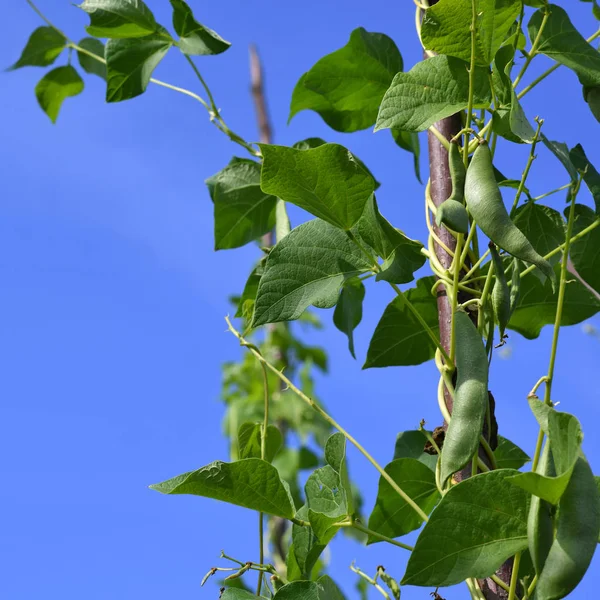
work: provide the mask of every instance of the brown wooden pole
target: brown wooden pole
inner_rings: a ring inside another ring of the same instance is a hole
[[[428,144],[430,175],[430,191],[433,204],[437,207],[452,194],[452,185],[449,167],[448,154],[444,147],[433,133],[428,132]],[[445,286],[440,285],[438,289],[437,302],[441,344],[448,353],[450,353],[452,309]],[[448,140],[454,137],[462,128],[461,114],[456,114],[439,121],[435,124],[436,129]],[[505,600],[509,597],[507,592],[490,579],[478,581],[487,600]],[[456,247],[456,239],[443,227],[438,227],[433,223],[434,231],[444,244],[453,252]],[[453,258],[441,247],[435,242],[435,253],[442,266],[446,269],[450,267]],[[501,580],[508,584],[512,574],[512,558],[498,570],[497,575]],[[490,413],[493,432],[484,430],[484,434],[488,440],[494,437],[497,429],[494,412],[494,398],[490,392]],[[454,476],[459,482],[472,474],[470,466]],[[444,388],[444,398],[451,414],[453,405],[452,398],[448,390]],[[461,302],[469,299],[461,294]],[[434,4],[439,0],[430,0],[430,5]],[[482,459],[486,460],[485,454],[480,452]],[[448,424],[444,422],[444,430]]]

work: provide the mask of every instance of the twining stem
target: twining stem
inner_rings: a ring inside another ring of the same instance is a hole
[[[373,578],[368,575],[352,564],[350,566],[351,570],[373,586],[383,595],[386,600],[391,600],[389,595],[377,582],[377,575]]]
[[[540,43],[542,35],[551,12],[546,4],[544,11],[545,10],[537,35],[528,54],[525,62],[513,83],[513,88],[516,88],[530,65],[537,52],[537,49]]]
[[[509,586],[496,575],[495,574],[490,577],[496,584],[507,592],[509,592]]]
[[[452,319],[451,320],[450,351],[450,363],[454,365],[456,353],[456,337],[455,333],[456,325],[455,313],[458,303],[458,288],[460,279],[461,265],[460,259],[461,253],[461,245],[463,241],[463,235],[459,234],[456,239],[456,245],[454,263],[453,267],[454,275],[451,298]]]
[[[556,63],[535,79],[527,86],[523,90],[516,95],[519,100],[529,92],[547,77],[551,74],[562,65],[560,63]],[[600,36],[600,29],[596,32],[586,40],[589,44]]]
[[[358,522],[359,521],[353,520],[355,521],[342,522],[339,527],[350,527],[357,530],[362,532],[369,536],[374,537],[380,540],[412,552],[414,548],[413,547],[378,533],[378,532],[372,530]]]
[[[420,508],[410,496],[404,492],[393,479],[379,464],[361,444],[342,427],[322,408],[302,391],[289,379],[274,366],[266,360],[254,346],[246,341],[242,335],[234,328],[227,316],[226,320],[229,330],[240,342],[241,345],[245,347],[262,363],[282,381],[300,398],[318,413],[333,427],[345,436],[348,441],[354,445],[390,485],[419,516],[423,521],[428,522],[428,515]]]
[[[467,111],[466,126],[467,130],[471,127],[474,98],[475,69],[476,47],[476,31],[477,13],[475,0],[471,0],[472,16],[470,27],[471,41],[471,55],[469,71],[469,87]],[[463,160],[466,168],[468,164],[469,148],[469,133],[465,132],[463,148]],[[455,310],[455,304],[451,308]],[[460,257],[460,252],[457,253]]]
[[[560,278],[556,313],[547,378],[545,385],[545,391],[544,400],[546,404],[551,405],[551,395],[558,343],[566,287],[568,268],[568,262],[571,240],[575,217],[575,202],[581,183],[581,176],[571,192],[571,202],[569,212],[567,229],[563,255],[561,263]]]
[[[190,58],[186,55],[184,55],[192,65],[204,88],[210,100],[210,105],[200,96],[184,88],[179,87],[154,78],[150,78],[150,83],[172,90],[192,98],[199,102],[208,110],[212,122],[216,125],[218,129],[224,133],[234,142],[245,148],[252,156],[261,157],[260,153],[241,137],[229,129],[220,115],[209,88],[204,81]],[[38,16],[65,39],[67,47],[88,56],[94,60],[103,64],[107,64],[105,59],[78,45],[48,19],[31,0],[26,0],[30,7],[35,11]]]
[[[508,600],[515,600],[516,594],[516,590],[518,582],[518,575],[520,564],[521,556],[521,552],[517,552],[514,557],[513,568],[510,583],[509,593]]]
[[[266,444],[269,416],[269,391],[268,374],[265,366],[262,362],[260,363],[263,375],[264,399],[264,414],[263,423],[261,431],[261,459],[266,461]],[[259,511],[259,561],[262,565],[264,561],[264,514]],[[258,577],[257,592],[256,596],[260,596],[262,586],[263,574],[259,573]]]
[[[582,180],[580,176],[570,193],[570,204],[566,236],[561,264],[559,286],[557,304],[548,370],[545,383],[544,401],[547,405],[552,406],[552,386],[557,353],[559,335],[566,288],[569,254],[575,217],[575,201],[579,191]],[[532,465],[533,472],[537,467],[541,453],[544,433],[540,427]]]
[[[544,120],[536,117],[537,129],[535,134],[533,140],[527,162],[520,181],[510,213],[511,218],[512,217],[516,209],[522,193],[525,187],[526,181],[533,163],[536,157],[535,152],[537,144],[540,138],[541,130]]]

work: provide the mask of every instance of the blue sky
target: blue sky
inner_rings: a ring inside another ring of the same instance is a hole
[[[1,75],[0,261],[2,272],[0,359],[2,485],[0,501],[4,517],[0,545],[4,595],[12,600],[51,598],[88,600],[179,597],[217,598],[217,587],[198,588],[202,575],[217,561],[221,548],[245,560],[256,560],[256,517],[246,510],[195,497],[165,497],[149,490],[147,485],[228,456],[221,432],[220,364],[242,355],[232,336],[224,332],[228,296],[239,291],[258,252],[253,248],[213,253],[212,206],[203,181],[241,152],[209,123],[205,111],[190,99],[152,85],[143,98],[106,106],[102,80],[87,75],[83,95],[66,101],[55,127],[38,107],[32,90],[44,71],[31,68]],[[424,239],[423,190],[412,174],[412,157],[395,147],[388,132],[343,135],[330,131],[315,114],[303,112],[286,126],[291,91],[297,80],[318,58],[344,45],[355,26],[389,34],[400,47],[407,69],[420,59],[412,2],[286,2],[226,0],[219,3],[190,2],[198,19],[234,43],[226,54],[198,61],[229,126],[250,140],[258,138],[249,90],[247,44],[257,42],[267,71],[267,91],[277,143],[290,144],[311,135],[342,143],[360,156],[383,184],[377,196],[383,214],[412,237]],[[357,362],[348,354],[345,337],[331,326],[331,312],[320,311],[327,329],[310,337],[330,350],[330,375],[318,379],[319,394],[335,416],[383,463],[391,460],[396,433],[426,420],[433,426],[440,421],[435,401],[437,378],[434,365],[361,371],[368,341],[392,293],[385,285],[370,285],[367,292],[365,316],[356,333]],[[537,429],[524,397],[547,368],[550,328],[538,340],[531,343],[511,333],[511,359],[494,361],[491,378],[501,432],[532,453]],[[554,393],[562,408],[579,416],[587,435],[583,446],[596,471],[600,473],[600,442],[592,430],[600,418],[600,389],[596,383],[600,342],[574,325],[561,333]],[[592,161],[599,165],[598,125],[585,106],[575,75],[561,68],[523,103],[530,118],[544,116],[546,136],[573,144],[581,141]],[[377,545],[368,549],[341,538],[332,543],[331,572],[351,594],[355,576],[347,569],[353,558],[367,572],[383,563],[396,578],[402,575],[406,558],[402,551]],[[0,64],[12,65],[32,30],[42,24],[24,2],[2,2],[0,20],[9,24],[0,40]],[[74,39],[82,37],[87,17],[66,0],[40,0],[40,8]],[[541,149],[528,184],[536,195],[568,182],[559,164]],[[158,68],[157,77],[183,87],[198,88],[188,65],[174,50]],[[369,465],[351,449],[351,473],[364,490],[367,510],[373,505],[378,477]],[[497,163],[505,174],[518,178],[528,150],[505,144]],[[563,1],[584,36],[596,28],[589,4]],[[572,597],[586,597],[600,584],[600,560],[597,556],[582,586]],[[170,26],[169,3],[164,0],[149,3],[160,22]],[[428,598],[429,589],[405,588],[403,600]],[[446,598],[465,598],[465,587],[443,593]],[[562,211],[565,196],[555,195],[547,202]],[[308,217],[297,210],[290,211],[295,225]],[[536,58],[532,75],[550,63]]]

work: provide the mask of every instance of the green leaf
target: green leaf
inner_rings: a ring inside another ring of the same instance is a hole
[[[81,40],[78,44],[78,46],[103,59],[101,62],[78,50],[77,53],[79,62],[84,71],[91,74],[95,74],[105,80],[107,71],[104,61],[104,44],[98,39],[86,37]]]
[[[506,479],[517,473],[509,469],[492,471],[471,477],[452,487],[442,499],[422,531],[412,552],[402,584],[424,586],[447,586],[457,584],[470,577],[483,578],[490,576],[509,557],[527,548],[528,495],[523,489],[506,484]]]
[[[569,150],[566,144],[562,142],[550,141],[542,132],[541,139],[545,145],[563,165],[573,182],[576,182],[578,177],[578,173],[570,158]]]
[[[421,31],[421,39],[424,47],[437,53],[455,57],[470,63],[471,57],[471,37],[472,9],[469,3],[452,0],[441,0],[425,11]],[[478,0],[476,8],[477,12],[475,51],[476,65],[485,66],[490,63],[511,29],[521,9],[521,2],[517,0]]]
[[[407,307],[403,297],[396,297],[386,308],[377,326],[370,343],[365,364],[363,368],[417,365],[434,358],[436,348],[431,339],[414,315]],[[416,308],[421,316],[437,336],[439,329],[436,298],[431,294],[431,288],[435,281],[435,277],[426,277],[417,281],[417,287],[404,292],[408,301]]]
[[[590,109],[590,110],[597,121],[600,122],[600,86],[583,86],[583,92],[584,98]]]
[[[195,55],[214,55],[219,54],[227,50],[231,44],[222,38],[214,31],[209,28],[202,25],[195,20],[191,9],[187,3],[182,0],[170,0],[173,8],[173,25],[176,32],[180,37],[179,44],[179,48],[184,54]]]
[[[393,283],[406,283],[414,280],[414,272],[424,264],[426,258],[420,253],[423,247],[421,243],[407,237],[400,231],[395,228],[380,214],[374,194],[366,203],[364,210],[353,231],[376,252],[378,256],[384,259],[381,270],[376,276],[376,281],[383,280]]]
[[[600,227],[598,227],[587,234],[580,240],[573,244],[570,251],[570,257],[576,270],[583,280],[600,294]],[[574,234],[577,234],[600,218],[591,209],[586,206],[577,204],[575,208],[575,213]]]
[[[311,579],[311,573],[316,563],[326,546],[320,543],[314,532],[310,526],[301,526],[293,523],[292,533],[293,560],[295,560],[298,570],[298,576],[293,579]],[[296,518],[303,520],[308,520],[309,516],[308,505],[303,505],[297,513]],[[293,580],[290,576],[288,571],[288,579]],[[291,561],[288,555],[288,564]]]
[[[215,250],[236,248],[258,238],[272,230],[275,225],[275,213],[277,198],[262,191],[260,187],[261,167],[259,163],[251,160],[234,157],[226,167],[205,181],[214,205],[214,224]]]
[[[551,504],[557,504],[562,496],[568,484],[580,452],[583,435],[578,420],[572,415],[565,413],[558,412],[551,408],[548,412],[548,436],[556,473],[554,477],[546,476],[536,472],[521,473],[507,479],[511,484],[516,485],[532,494],[541,498]]]
[[[596,169],[589,161],[582,146],[579,144],[569,151],[569,156],[571,161],[577,170],[584,172],[583,179],[590,191],[594,199],[596,211],[596,215],[600,215],[600,174]]]
[[[551,282],[542,283],[535,277],[526,276],[521,279],[520,295],[515,309],[507,326],[529,339],[536,339],[545,325],[554,324],[557,304],[557,295],[553,292]],[[577,280],[570,279],[567,284],[561,322],[561,326],[578,324],[600,311],[600,300],[581,283]],[[560,264],[554,267],[557,278],[560,273]]]
[[[323,221],[316,219],[303,224],[294,229],[273,248],[268,257],[258,290],[252,327],[256,327],[264,324],[298,319],[302,313],[312,304],[320,308],[331,308],[336,304],[340,288],[346,279],[371,270],[371,266],[359,248],[349,240],[345,233]]]
[[[514,222],[541,256],[544,256],[565,242],[565,222],[559,212],[549,207],[533,202],[528,202],[518,208],[514,216]],[[553,266],[560,262],[561,254],[557,253],[547,261]],[[532,274],[545,281],[545,277],[537,268]]]
[[[466,108],[468,104],[469,94],[469,77],[465,63],[459,59],[440,55],[418,63],[408,73],[398,73],[382,100],[376,124],[375,131],[387,128],[416,132],[425,130],[436,121],[449,116]],[[490,102],[490,88],[486,68],[475,67],[473,108],[487,108]]]
[[[237,310],[235,314],[235,318],[243,318],[249,321],[251,320],[259,284],[260,283],[260,279],[264,271],[264,264],[266,257],[252,271],[244,287],[242,294],[239,298],[237,305]]]
[[[214,499],[273,515],[289,519],[294,518],[295,510],[289,493],[279,476],[277,469],[269,463],[256,458],[249,458],[230,463],[216,461],[195,471],[185,473],[160,483],[152,485],[149,487],[164,494],[190,494]]]
[[[583,85],[600,85],[600,55],[596,49],[586,41],[573,25],[564,9],[557,5],[551,3],[547,21],[539,39],[537,50],[573,70]],[[532,41],[536,39],[540,30],[542,21],[544,17],[544,10],[538,10],[531,18],[528,25],[529,35]]]
[[[333,319],[334,324],[340,331],[348,336],[349,352],[356,359],[354,347],[353,331],[359,324],[362,318],[362,307],[365,294],[365,287],[357,277],[347,279],[343,286],[334,312]]]
[[[305,486],[306,502],[311,526],[320,543],[326,545],[338,530],[337,524],[344,520],[354,512],[352,495],[348,477],[345,456],[345,437],[340,433],[335,433],[328,438],[325,449],[325,457],[328,464],[318,469],[310,475]]]
[[[156,34],[139,39],[111,39],[106,43],[105,54],[107,65],[107,79],[106,102],[118,102],[133,98],[140,95],[145,91],[155,69],[173,44]]]
[[[515,444],[506,438],[498,435],[498,445],[494,452],[496,463],[498,469],[505,469],[509,468],[518,470],[532,459],[520,448]]]
[[[402,536],[420,527],[423,521],[410,505],[403,499],[399,495],[384,478],[380,476],[378,492],[374,508],[369,518],[368,528],[385,536],[391,538]],[[436,487],[435,474],[430,468],[414,458],[402,458],[391,461],[384,469],[392,478],[425,513],[429,514],[440,499],[440,495]],[[371,544],[380,541],[376,536],[369,536],[367,543]]]
[[[260,144],[263,160],[261,179],[261,187],[264,192],[275,195],[306,210],[315,216],[343,229],[349,230],[361,216],[365,205],[375,188],[374,178],[361,166],[347,149],[337,144],[327,144],[308,150],[302,150],[276,145]]]
[[[11,66],[8,70],[14,70],[26,66],[47,66],[53,64],[66,46],[66,39],[52,27],[43,26],[36,29],[31,35],[18,61]]]
[[[418,430],[409,430],[398,434],[395,445],[394,455],[393,459],[406,458],[413,458],[424,464],[434,472],[437,461],[437,454],[431,454],[424,451],[427,440],[424,434]]]
[[[511,100],[509,104],[498,107],[494,112],[493,119],[493,130],[500,135],[511,141],[518,143],[532,143],[535,136],[535,132],[528,120],[520,104],[515,91],[511,85]]]
[[[322,58],[306,73],[300,78],[293,92],[289,120],[302,110],[312,110],[318,113],[328,125],[337,131],[352,132],[372,126],[375,122],[380,103],[395,74],[403,69],[403,63],[401,55],[392,39],[383,34],[369,32],[361,27],[353,31],[346,46]]]
[[[97,37],[118,38],[127,38],[144,37],[157,31],[159,27],[151,11],[142,0],[85,0],[79,7],[90,15],[90,25],[85,28],[90,35]]]
[[[261,458],[261,437],[262,425],[259,423],[246,422],[240,426],[238,434],[239,459],[254,458]],[[267,426],[266,443],[266,455],[264,460],[271,463],[279,450],[283,444],[283,437],[279,429],[273,425]]]
[[[257,596],[248,591],[244,589],[240,589],[231,587],[227,587],[220,597],[220,600],[259,600],[265,598],[262,596]]]
[[[316,137],[310,137],[295,143],[292,147],[296,149],[302,150],[306,150],[316,148],[323,145],[328,144],[324,139]],[[354,160],[374,179],[375,183],[375,191],[380,187],[380,183],[376,179],[371,171],[359,157],[352,153]]]
[[[344,597],[331,578],[326,575],[321,577],[316,581],[295,581],[288,584],[281,588],[274,596],[272,600],[344,600]]]
[[[56,123],[60,109],[64,100],[68,97],[72,97],[79,94],[83,91],[84,85],[83,81],[75,69],[71,66],[62,66],[54,69],[48,72],[36,85],[35,92],[39,105],[49,117],[53,123]]]
[[[423,184],[420,173],[420,148],[419,137],[417,133],[392,129],[391,132],[395,143],[401,148],[413,154],[414,160],[414,166],[415,174],[419,183]]]

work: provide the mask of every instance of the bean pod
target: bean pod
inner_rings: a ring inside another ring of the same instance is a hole
[[[453,474],[467,465],[478,449],[488,402],[488,359],[479,333],[468,315],[462,311],[454,312],[456,347],[456,367],[457,375],[452,414],[443,445],[441,460],[441,475],[442,485]]]
[[[586,572],[592,559],[598,540],[600,529],[600,495],[590,466],[583,457],[578,457],[568,485],[559,503],[555,537],[538,580],[535,596],[536,600],[559,600],[571,593],[581,580]]]
[[[472,216],[485,235],[498,246],[513,256],[535,265],[555,284],[556,280],[554,271],[549,262],[539,255],[525,236],[512,221],[504,204],[500,190],[495,178],[490,150],[488,146],[484,141],[476,150],[467,171],[465,185],[465,196],[467,205]]]
[[[503,263],[494,243],[490,243],[489,247],[495,271],[495,280],[491,295],[492,306],[496,320],[499,326],[500,338],[501,343],[503,343],[506,328],[508,324],[511,314],[511,303],[510,292],[504,269]]]
[[[439,226],[444,225],[448,228],[458,233],[468,234],[469,220],[467,212],[463,204],[464,200],[464,189],[465,185],[466,171],[460,152],[459,146],[455,143],[451,143],[448,153],[449,168],[452,184],[452,195],[438,207],[436,214],[436,224]]]
[[[553,519],[554,507],[549,503],[536,496],[532,496],[528,517],[527,529],[528,533],[529,552],[537,575],[539,576],[545,563],[554,540],[554,523]],[[547,440],[535,473],[554,478],[555,474],[554,465],[550,448],[550,444]]]

